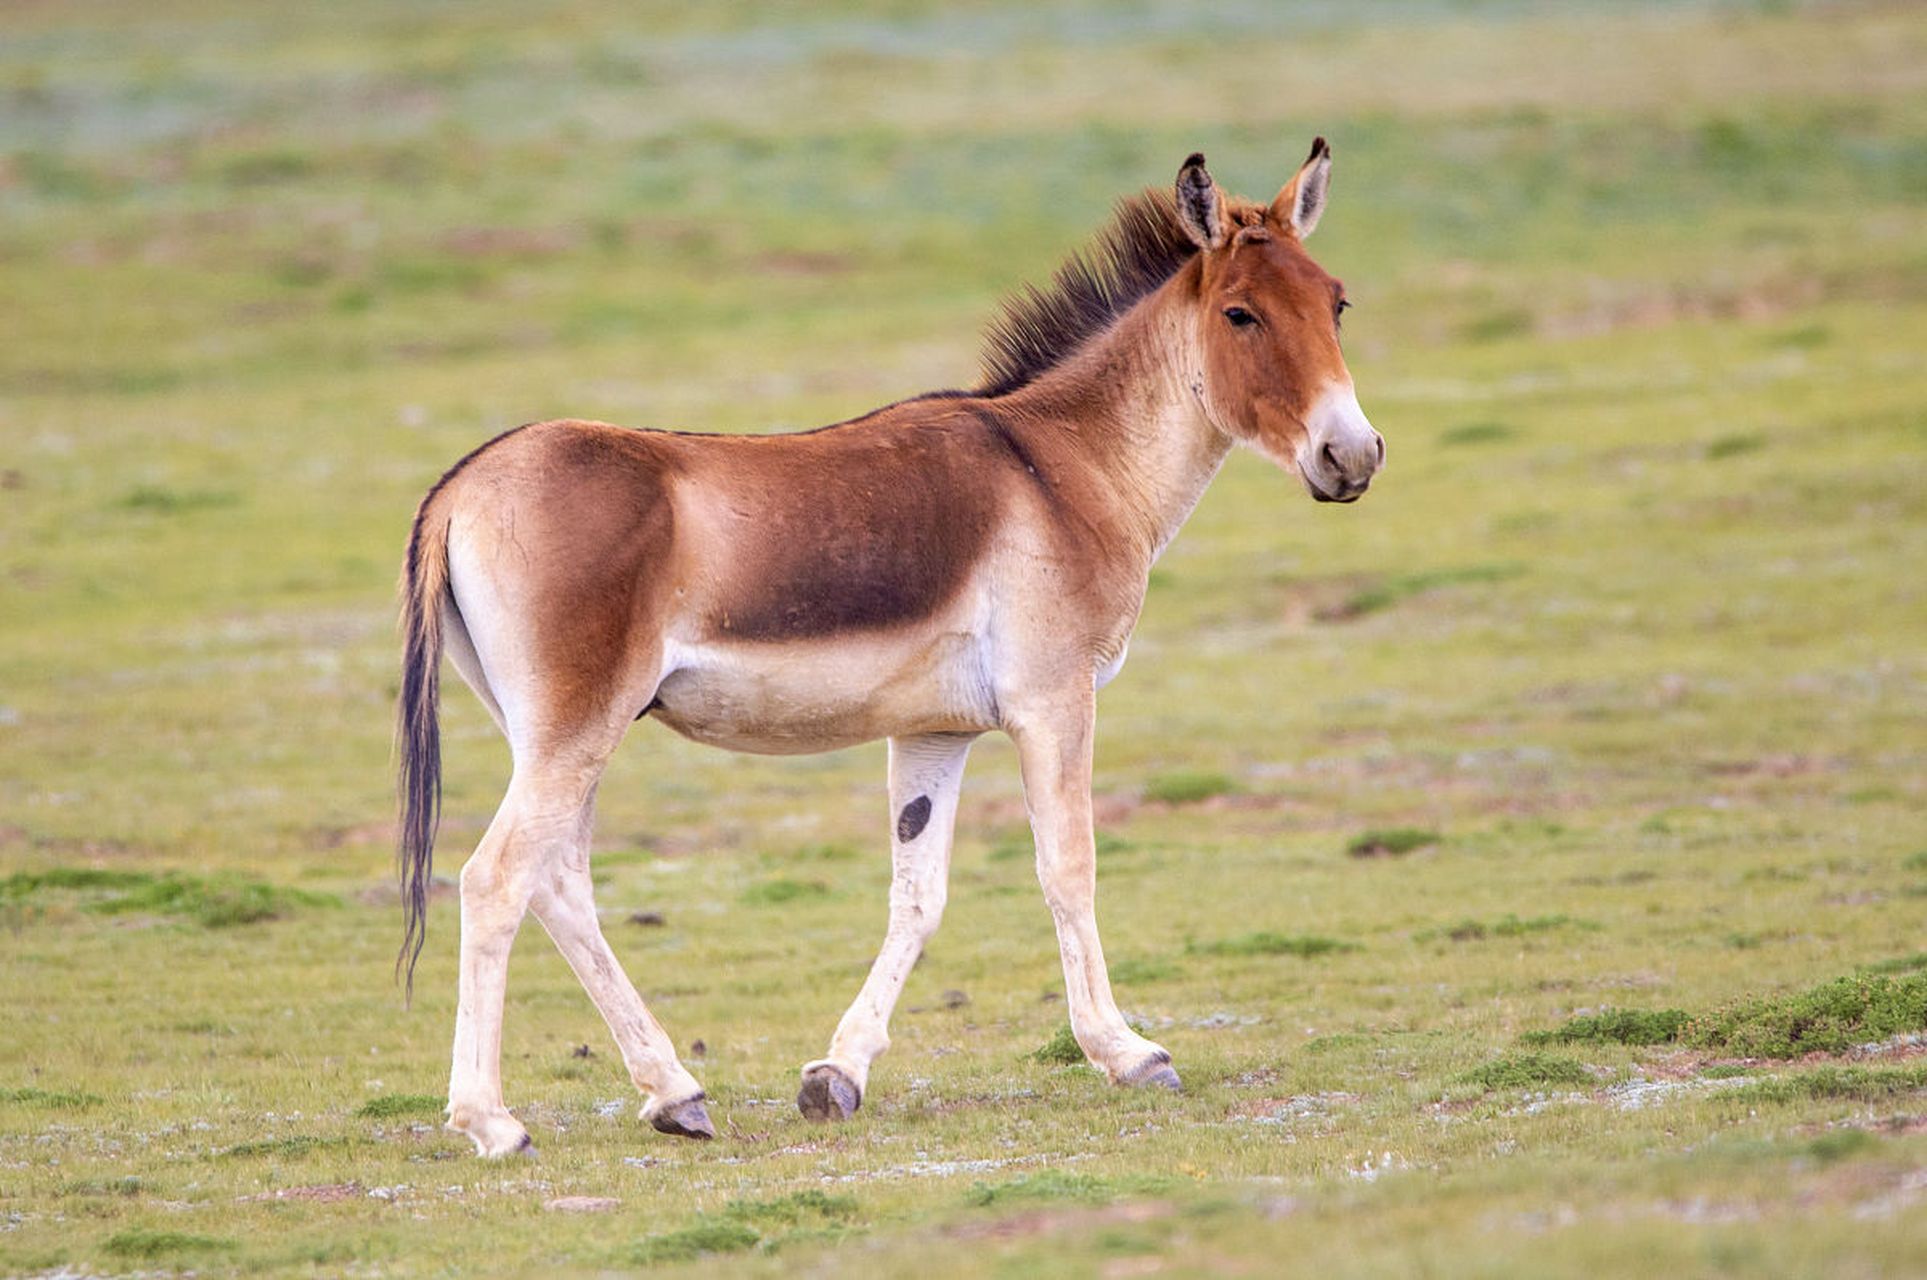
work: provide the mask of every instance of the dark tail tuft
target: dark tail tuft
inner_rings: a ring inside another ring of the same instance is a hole
[[[413,969],[426,941],[426,907],[432,872],[432,853],[441,809],[441,773],[438,710],[440,662],[443,645],[443,606],[448,588],[446,521],[430,522],[425,500],[413,524],[401,582],[403,650],[396,728],[398,820],[397,863],[404,914],[404,937],[396,964],[397,979],[405,979],[406,997],[412,1002]]]

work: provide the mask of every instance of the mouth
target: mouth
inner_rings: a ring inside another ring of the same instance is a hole
[[[1301,478],[1313,498],[1320,503],[1350,504],[1355,502],[1368,490],[1370,483],[1369,479],[1355,485],[1350,485],[1331,491],[1325,489],[1307,473],[1301,473]]]

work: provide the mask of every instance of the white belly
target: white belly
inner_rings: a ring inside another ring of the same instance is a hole
[[[994,728],[994,707],[980,637],[960,632],[932,632],[918,627],[914,632],[876,634],[822,641],[670,643],[652,717],[691,740],[734,750],[767,754],[798,754],[826,751],[890,736],[931,732],[975,732]]]

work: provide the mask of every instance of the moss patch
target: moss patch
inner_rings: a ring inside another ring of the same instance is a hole
[[[1596,1014],[1579,1016],[1554,1029],[1529,1032],[1521,1036],[1522,1043],[1533,1045],[1587,1043],[1616,1043],[1632,1045],[1651,1045],[1674,1042],[1690,1020],[1690,1015],[1679,1009],[1649,1010],[1625,1009],[1605,1009]]]
[[[179,1231],[133,1228],[111,1235],[101,1246],[109,1253],[123,1257],[143,1259],[158,1259],[180,1254],[202,1253],[234,1249],[235,1242],[228,1239]]]
[[[387,1094],[368,1099],[353,1113],[359,1118],[382,1119],[412,1116],[432,1117],[442,1115],[446,1101],[441,1095],[418,1094]]]
[[[1557,1085],[1591,1086],[1595,1081],[1594,1076],[1584,1064],[1570,1058],[1536,1053],[1519,1053],[1498,1058],[1455,1077],[1458,1083],[1477,1086],[1488,1091],[1542,1088]]]
[[[203,877],[171,872],[159,874],[74,868],[17,873],[0,882],[0,901],[19,902],[34,900],[56,892],[72,892],[87,896],[83,909],[103,914],[146,914],[181,917],[211,929],[277,918],[290,914],[295,908],[340,906],[340,900],[332,895],[283,887],[232,873]]]
[[[647,1237],[633,1246],[628,1255],[631,1261],[644,1265],[695,1259],[707,1255],[738,1252],[755,1247],[762,1238],[759,1232],[739,1221],[727,1220],[705,1220],[684,1228]]]
[[[1789,1058],[1812,1052],[1835,1052],[1902,1033],[1927,1029],[1927,974],[1901,978],[1872,974],[1848,976],[1795,993],[1745,999],[1693,1020],[1680,1032],[1682,1043],[1744,1057]]]
[[[1216,941],[1189,944],[1187,949],[1194,954],[1232,956],[1284,955],[1308,958],[1361,950],[1359,944],[1320,935],[1287,935],[1266,931],[1260,931]]]
[[[1874,1102],[1927,1090],[1927,1064],[1892,1067],[1828,1066],[1763,1079],[1735,1090],[1736,1096],[1753,1101],[1793,1102],[1809,1100]]]
[[[1046,1042],[1026,1056],[1033,1061],[1054,1065],[1072,1065],[1084,1063],[1087,1059],[1084,1052],[1077,1042],[1070,1026],[1066,1023],[1059,1026]]]
[[[1396,857],[1442,842],[1442,837],[1437,831],[1408,827],[1367,830],[1351,841],[1347,847],[1347,853],[1355,858]]]

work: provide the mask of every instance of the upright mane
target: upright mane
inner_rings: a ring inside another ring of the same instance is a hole
[[[1118,201],[1113,218],[1088,249],[1072,255],[1056,270],[1047,289],[1029,284],[1006,302],[986,333],[983,360],[985,377],[975,394],[989,397],[1007,394],[1029,384],[1114,323],[1127,310],[1176,274],[1199,250],[1181,224],[1171,191],[1152,189]]]

